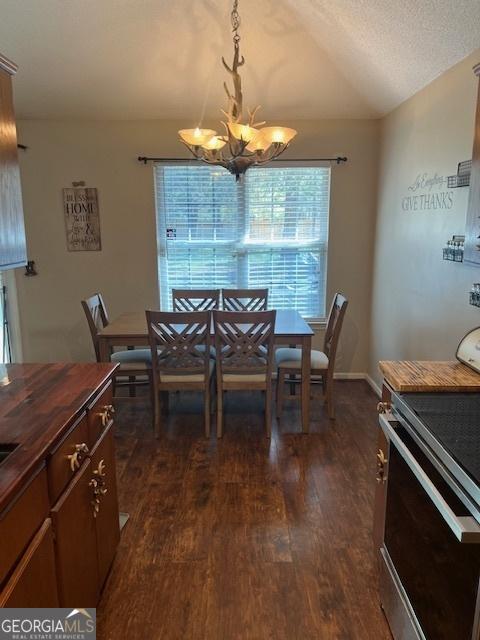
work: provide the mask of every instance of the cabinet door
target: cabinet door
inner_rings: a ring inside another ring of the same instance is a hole
[[[375,495],[374,515],[373,538],[375,551],[378,551],[383,544],[384,537],[385,521],[386,499],[387,493],[388,471],[389,449],[389,442],[381,428],[379,428],[377,453],[376,460],[377,466],[376,481],[377,483]]]
[[[378,551],[383,544],[385,523],[386,497],[387,493],[388,471],[389,447],[389,441],[380,427],[378,428],[378,444],[376,454],[376,480],[377,484],[375,494],[374,512],[373,533],[373,539],[375,551]],[[381,399],[384,406],[383,409],[380,404],[378,408],[379,413],[390,406],[392,395],[392,390],[388,383],[385,379],[382,386],[382,394]]]
[[[86,460],[83,464],[81,469],[51,511],[56,541],[57,576],[58,580],[60,607],[84,608],[96,606],[98,595],[98,583],[96,537],[92,487],[90,483],[92,474],[91,460]]]
[[[115,555],[120,536],[119,525],[119,514],[117,493],[113,423],[106,430],[99,441],[92,454],[92,478],[97,485],[97,500],[96,525],[99,586],[101,590]]]
[[[0,607],[17,608],[21,607],[34,608],[59,607],[58,599],[52,527],[51,520],[47,519],[30,544],[4,589],[0,594]]]
[[[26,264],[26,245],[19,168],[18,164],[16,130],[13,107],[11,80],[10,74],[0,68],[0,207],[0,269],[16,267]]]

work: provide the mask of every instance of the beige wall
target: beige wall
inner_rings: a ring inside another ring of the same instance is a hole
[[[29,146],[28,152],[20,154],[29,258],[35,260],[39,276],[26,279],[19,270],[16,278],[20,311],[24,361],[90,360],[94,355],[79,300],[98,290],[104,294],[112,317],[124,311],[158,306],[158,297],[152,167],[139,164],[135,159],[139,155],[179,156],[182,152],[174,132],[186,123],[145,121],[141,122],[75,122],[21,121],[18,126],[20,142]],[[349,163],[332,169],[331,211],[328,270],[328,300],[336,289],[342,291],[351,299],[336,370],[343,372],[364,372],[368,369],[371,273],[375,211],[378,134],[378,122],[370,120],[287,123],[300,130],[289,157],[308,157],[348,155]],[[102,252],[69,253],[66,249],[61,190],[79,179],[98,188],[102,238]],[[321,331],[316,338],[316,344],[321,346]]]
[[[379,167],[379,185],[372,301],[372,323],[370,373],[379,382],[378,361],[384,359],[453,359],[458,342],[467,331],[480,323],[479,310],[468,305],[468,293],[473,282],[480,281],[480,268],[442,261],[442,248],[446,240],[454,234],[464,234],[468,188],[453,190],[453,207],[449,210],[404,212],[401,199],[413,193],[407,189],[418,175],[425,172],[447,176],[456,173],[457,162],[471,158],[477,83],[471,67],[480,60],[479,51],[440,77],[385,118],[381,127],[381,149]]]

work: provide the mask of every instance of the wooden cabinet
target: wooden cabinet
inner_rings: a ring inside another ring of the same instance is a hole
[[[73,608],[95,607],[112,563],[120,537],[115,462],[113,411],[109,406],[112,392],[111,379],[116,367],[111,364],[80,364],[36,365],[7,365],[7,372],[18,384],[0,388],[0,442],[16,444],[9,456],[0,463],[0,606],[31,607],[59,606]],[[25,397],[32,401],[26,404]]]
[[[54,548],[51,520],[47,519],[37,533],[5,587],[0,593],[0,607],[18,608],[17,607],[39,608],[59,606],[55,565]]]
[[[60,607],[95,607],[99,595],[97,568],[97,555],[95,521],[93,509],[93,493],[90,484],[92,477],[92,466],[90,460],[86,460],[67,490],[53,508],[51,513],[56,539],[57,572],[59,589]]]
[[[95,522],[96,526],[98,573],[99,587],[102,588],[113,560],[120,537],[118,500],[117,495],[114,439],[113,434],[113,424],[110,424],[95,448],[91,459],[93,471],[92,477],[94,486],[95,497],[97,508]]]
[[[0,269],[14,268],[26,264],[26,244],[19,168],[18,164],[16,127],[13,106],[11,77],[16,71],[16,66],[0,55]]]

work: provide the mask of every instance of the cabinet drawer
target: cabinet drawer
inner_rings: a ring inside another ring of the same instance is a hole
[[[47,519],[31,543],[4,589],[0,594],[0,607],[16,608],[21,607],[34,608],[59,607],[55,566],[54,547],[51,520]]]
[[[46,469],[42,468],[33,478],[24,490],[0,516],[0,539],[1,543],[0,564],[0,585],[4,582],[5,578],[27,547],[29,543],[48,515],[49,507],[47,476]]]
[[[89,448],[92,449],[107,426],[111,424],[113,413],[114,412],[112,403],[113,397],[112,385],[110,383],[101,393],[93,404],[88,409],[87,415],[88,419],[89,439]]]
[[[89,451],[88,443],[89,443],[88,423],[86,414],[84,413],[67,435],[53,452],[47,463],[49,490],[51,504],[54,504],[61,493],[78,470]]]

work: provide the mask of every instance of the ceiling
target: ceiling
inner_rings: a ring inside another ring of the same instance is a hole
[[[225,101],[222,83],[227,78],[220,61],[221,54],[231,60],[230,0],[0,0],[0,52],[20,65],[15,81],[16,110],[19,117],[103,119],[183,119],[187,125],[201,123],[203,118],[218,118]],[[244,102],[251,107],[260,102],[264,119],[374,118],[385,114],[480,46],[480,0],[323,0],[240,0],[242,51],[247,61],[242,70]]]

